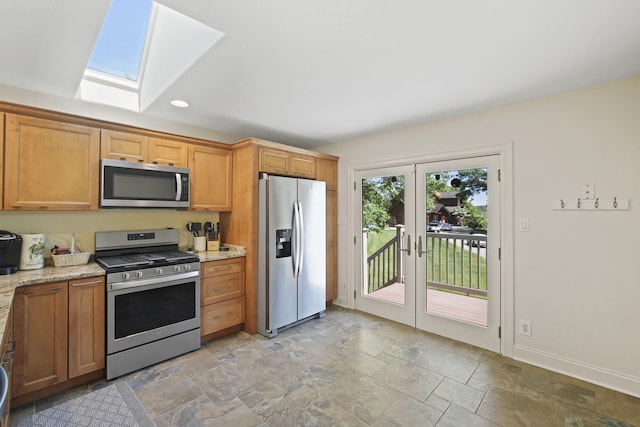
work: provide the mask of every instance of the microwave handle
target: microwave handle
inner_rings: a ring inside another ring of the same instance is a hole
[[[182,193],[182,184],[181,175],[180,173],[176,173],[175,175],[176,179],[176,196],[175,200],[178,201],[182,200],[181,199]]]

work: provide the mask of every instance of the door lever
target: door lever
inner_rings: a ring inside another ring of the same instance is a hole
[[[401,248],[400,247],[400,251],[407,252],[407,255],[410,256],[411,254],[411,240],[410,235],[407,235],[407,246],[405,249]]]
[[[422,238],[421,234],[418,238],[417,252],[419,257],[422,257],[422,254],[426,254],[428,251],[425,250],[424,252],[422,249]]]

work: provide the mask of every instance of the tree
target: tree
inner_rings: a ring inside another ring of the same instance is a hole
[[[468,169],[459,171],[458,176],[461,182],[457,195],[463,201],[468,201],[473,195],[486,192],[487,190],[487,168],[480,168],[478,169]]]
[[[434,192],[449,192],[453,189],[448,185],[449,177],[449,172],[441,172],[436,174],[428,174],[427,177],[426,198],[427,208],[427,212],[431,212],[435,209],[436,199],[434,196]]]
[[[393,220],[389,214],[389,210],[393,204],[398,201],[404,201],[404,176],[386,176],[363,179],[362,184],[362,210],[363,226],[373,231],[379,231],[385,228]]]

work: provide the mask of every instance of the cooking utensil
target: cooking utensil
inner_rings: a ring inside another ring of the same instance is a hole
[[[212,224],[211,222],[205,222],[204,227],[204,232],[207,238],[207,240],[213,240],[212,237],[212,233],[213,229]]]
[[[202,229],[202,224],[199,222],[193,222],[192,225],[192,232],[194,233],[194,237],[200,237],[200,232]]]

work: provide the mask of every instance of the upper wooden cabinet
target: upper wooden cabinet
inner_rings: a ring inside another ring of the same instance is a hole
[[[230,211],[232,204],[232,150],[193,145],[189,145],[188,166],[191,170],[190,177],[190,202],[192,210],[201,211]]]
[[[187,167],[188,163],[187,159],[188,155],[188,144],[161,138],[151,137],[144,135],[103,129],[101,133],[101,157],[105,158],[128,161],[140,162],[180,167]]]
[[[152,137],[149,137],[149,153],[148,162],[155,164],[179,167],[188,167],[188,144],[170,140]]]
[[[261,147],[259,154],[259,170],[262,172],[291,176],[315,179],[317,166],[316,158],[312,156],[268,148]]]
[[[148,136],[121,132],[106,130],[101,130],[101,157],[110,159],[139,162],[147,162],[148,156],[149,139]]]
[[[97,128],[13,114],[6,114],[4,193],[4,209],[9,210],[97,210],[99,198],[99,156],[100,132]]]

